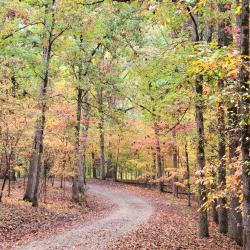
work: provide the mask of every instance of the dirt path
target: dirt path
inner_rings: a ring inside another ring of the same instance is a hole
[[[149,204],[142,198],[129,193],[103,186],[92,184],[89,187],[89,191],[96,195],[100,195],[106,198],[115,204],[115,209],[107,217],[78,226],[75,228],[57,235],[53,235],[49,238],[29,243],[28,245],[22,246],[15,249],[21,250],[38,249],[36,250],[55,249],[72,249],[101,250],[106,249],[110,242],[129,232],[147,221],[153,213],[154,209],[152,205]]]

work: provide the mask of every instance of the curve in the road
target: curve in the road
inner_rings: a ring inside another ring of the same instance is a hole
[[[117,206],[107,217],[90,222],[56,235],[42,240],[32,242],[27,245],[15,248],[19,250],[29,250],[66,249],[102,250],[107,249],[107,247],[111,241],[115,240],[136,228],[137,226],[146,222],[152,214],[154,209],[153,206],[148,203],[142,198],[127,192],[99,185],[92,185],[89,185],[90,192],[96,195],[98,195],[109,200]]]

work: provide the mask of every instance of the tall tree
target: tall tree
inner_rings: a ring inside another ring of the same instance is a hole
[[[204,137],[204,127],[203,108],[202,99],[203,91],[202,80],[201,78],[196,80],[196,84],[195,88],[196,90],[197,100],[195,106],[196,120],[198,140],[197,145],[197,165],[199,173],[199,180],[198,189],[199,197],[198,195],[199,203],[201,209],[199,213],[199,237],[203,238],[204,237],[208,237],[209,233],[208,232],[208,221],[206,208],[203,207],[205,203],[207,200],[207,196],[206,192],[207,192],[204,182],[205,172],[204,174],[205,162]]]
[[[200,208],[199,215],[198,230],[198,234],[200,238],[207,237],[209,236],[208,225],[207,211],[204,205],[207,200],[207,192],[205,184],[205,148],[204,135],[205,137],[204,128],[204,120],[203,87],[203,78],[201,75],[197,75],[195,82],[195,92],[196,96],[195,107],[195,112],[197,132],[197,166],[199,174],[198,179],[199,177],[198,190],[198,199]],[[193,42],[196,43],[200,42],[199,26],[198,19],[198,14],[194,15],[190,8],[188,8],[190,16],[192,20],[193,30]]]
[[[80,135],[81,127],[82,107],[82,103],[83,91],[81,87],[77,87],[77,97],[76,116],[75,135],[75,161],[74,172],[72,190],[72,198],[75,202],[79,202],[81,199],[81,193],[83,192],[82,188],[84,188],[80,185],[84,185],[83,180],[82,171],[80,167],[78,159],[80,158]]]
[[[224,191],[226,184],[226,153],[225,130],[225,113],[223,99],[222,97],[218,104],[218,109],[217,114],[218,118],[218,141],[219,139],[218,148],[218,156],[219,160],[218,175],[218,187]],[[218,202],[218,216],[219,232],[226,234],[228,230],[228,221],[226,205],[226,197],[219,197]],[[228,46],[232,38],[226,31],[226,27],[229,22],[224,19],[218,24],[218,45],[220,48],[224,46]],[[223,94],[224,88],[224,79],[219,79],[218,83],[218,87],[219,93]],[[226,10],[225,4],[220,3],[218,7],[221,14],[225,14]]]
[[[178,158],[176,140],[176,130],[174,129],[172,133],[174,141],[173,154],[173,167],[177,173],[178,163]],[[178,188],[176,184],[174,183],[178,181],[178,180],[176,176],[174,176],[173,181],[173,185],[172,189],[174,197],[175,196],[177,196],[178,192]],[[176,174],[175,172],[174,175]]]
[[[241,143],[242,165],[242,171],[243,193],[243,249],[246,250],[250,249],[250,156],[249,152],[250,144],[250,136],[249,113],[250,98],[249,85],[249,0],[242,0],[241,9],[242,12],[241,17],[241,49],[242,63],[239,74],[240,92],[241,97],[240,104]]]
[[[234,104],[236,103],[231,103],[228,109],[228,119],[229,133],[228,131],[229,137],[229,163],[231,166],[230,175],[235,175],[235,163],[236,165],[239,157],[239,155],[237,149],[240,143],[239,140],[239,130],[238,126],[239,122],[238,111],[237,105]],[[229,226],[228,230],[229,232],[229,236],[239,244],[242,245],[242,215],[240,210],[239,209],[240,205],[240,201],[238,195],[234,194],[231,199],[230,204],[229,222]]]
[[[79,175],[79,192],[81,196],[80,199],[82,200],[84,191],[85,179],[86,159],[87,139],[88,135],[89,123],[89,112],[88,95],[88,91],[84,91],[83,95],[82,106],[82,112],[83,116],[82,126],[82,132],[80,142],[80,157],[78,169]]]
[[[239,156],[238,148],[240,144],[240,132],[239,134],[240,129],[238,125],[239,123],[238,105],[237,101],[232,101],[228,106],[227,112],[228,114],[228,123],[229,131],[228,129],[229,145],[229,165],[231,166],[230,173],[231,176],[234,176],[236,167],[234,166],[237,164],[240,154]],[[229,224],[228,232],[231,239],[235,240],[239,245],[242,245],[242,214],[239,208],[240,206],[240,201],[238,195],[234,194],[231,199],[230,203]],[[241,15],[237,13],[236,18],[236,27],[237,31],[236,36],[236,42],[238,42],[237,40],[239,32],[238,29],[240,26],[241,19]],[[236,93],[239,91],[237,84],[235,83],[233,87]],[[239,0],[236,0],[236,4],[237,8],[240,8],[240,4]]]
[[[159,187],[159,191],[162,192],[163,192],[164,187],[163,182],[161,179],[163,175],[162,164],[161,149],[159,133],[159,129],[157,121],[157,119],[154,123],[155,142],[155,144],[156,159],[157,165],[157,176],[159,179],[158,183]]]
[[[43,34],[42,63],[42,69],[41,76],[42,80],[40,88],[40,92],[38,98],[39,113],[35,124],[33,144],[33,150],[31,158],[27,185],[24,197],[24,200],[31,201],[33,206],[38,206],[38,194],[39,180],[41,168],[41,162],[43,151],[44,132],[45,126],[45,117],[47,106],[47,91],[49,83],[50,64],[52,53],[52,45],[56,38],[54,33],[55,25],[55,10],[56,0],[52,0],[44,4],[44,18],[43,29],[44,27]]]
[[[103,180],[105,179],[105,147],[104,128],[104,96],[103,87],[100,87],[97,91],[98,113],[99,111],[99,124],[98,122],[99,128],[99,137],[100,155],[100,179]]]

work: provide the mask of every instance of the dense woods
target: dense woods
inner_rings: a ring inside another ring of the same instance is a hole
[[[164,0],[160,1],[102,0],[98,1],[70,0],[2,0],[0,8],[0,163],[0,203],[5,198],[13,196],[12,186],[22,180],[24,187],[23,200],[31,203],[30,207],[37,207],[46,200],[46,191],[51,183],[60,185],[62,189],[68,185],[72,186],[72,201],[80,205],[86,197],[88,179],[110,180],[155,188],[160,192],[167,192],[178,198],[185,198],[188,206],[198,206],[197,237],[202,238],[209,237],[209,218],[213,219],[220,233],[226,235],[246,250],[250,250],[250,164],[249,153],[250,139],[249,116],[249,0]]]

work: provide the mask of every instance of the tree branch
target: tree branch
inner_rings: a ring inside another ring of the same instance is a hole
[[[200,40],[198,28],[198,25],[196,20],[189,6],[187,6],[187,9],[190,16],[192,20],[194,26],[195,32],[196,37],[195,40],[197,42]]]
[[[99,0],[97,1],[86,3],[78,3],[84,6],[90,6],[103,3],[105,1],[103,0]],[[131,0],[112,0],[115,2],[131,2]]]
[[[54,35],[54,37],[51,42],[52,45],[58,37],[59,38],[69,27],[68,25],[66,28],[62,30],[56,35]]]
[[[87,3],[79,3],[84,6],[89,6],[99,4],[104,2],[104,0],[100,0],[98,1]]]
[[[163,134],[165,135],[172,131],[181,123],[185,116],[190,106],[188,106],[184,111],[182,115],[178,121],[169,129]]]
[[[25,29],[26,28],[30,26],[32,26],[43,23],[44,22],[38,21],[40,22],[31,23],[24,26],[16,30],[9,34],[2,37],[2,38],[0,39],[5,40],[9,38],[14,36],[14,34],[20,31]]]

